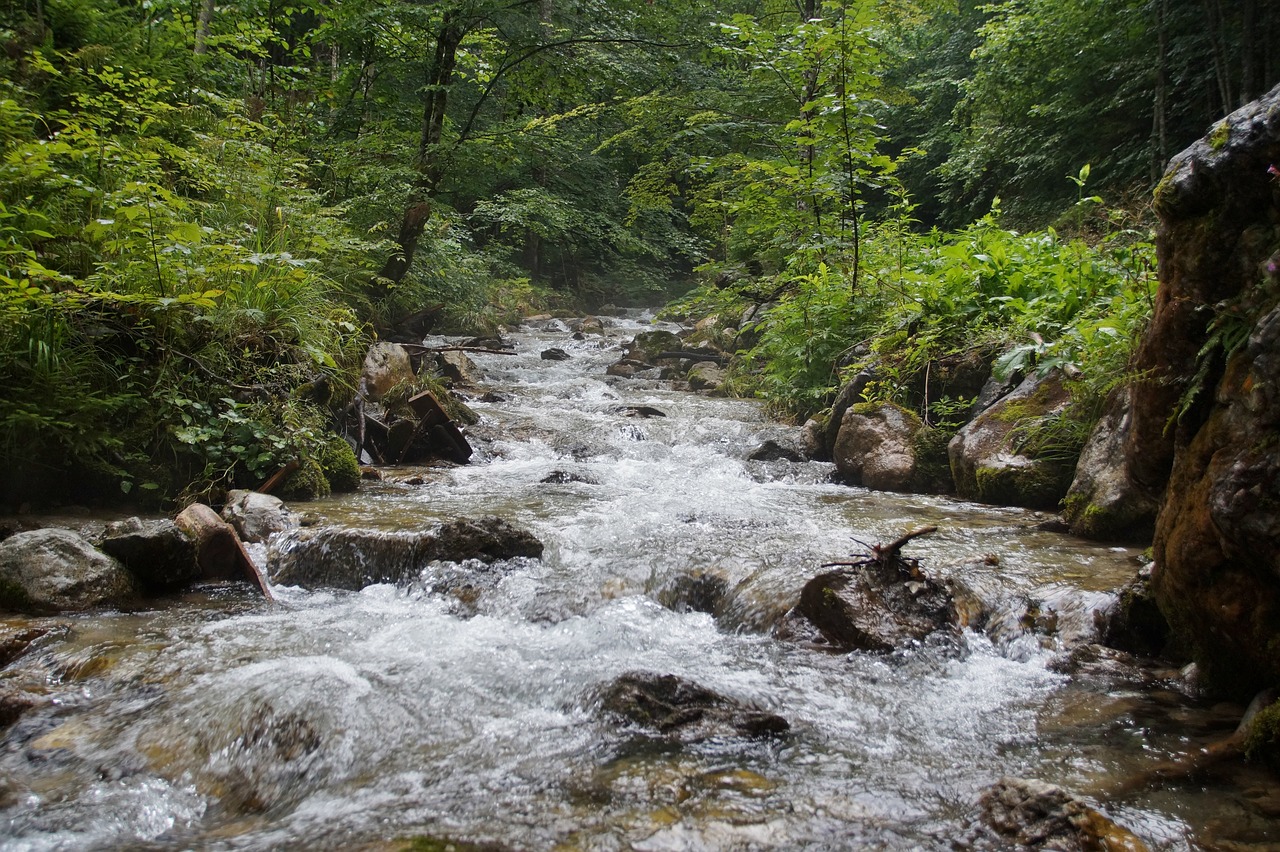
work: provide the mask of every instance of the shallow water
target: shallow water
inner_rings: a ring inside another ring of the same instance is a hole
[[[267,606],[235,587],[205,589],[140,612],[34,620],[58,628],[4,672],[5,682],[44,692],[53,702],[25,714],[0,740],[0,841],[4,849],[157,848],[346,848],[424,836],[529,849],[740,849],[955,848],[980,791],[1003,775],[1041,778],[1083,793],[1231,731],[1241,708],[1197,706],[1172,685],[1073,681],[1045,667],[1065,635],[1089,633],[1093,611],[1136,571],[1138,553],[1037,530],[1043,515],[921,496],[880,494],[830,483],[829,464],[746,461],[764,438],[789,436],[752,402],[694,396],[656,380],[607,378],[621,343],[649,325],[642,320],[615,320],[605,335],[574,342],[561,330],[517,334],[518,355],[472,355],[503,402],[472,402],[484,421],[470,432],[478,457],[468,466],[394,469],[359,493],[302,507],[327,523],[402,530],[461,515],[496,514],[533,531],[547,546],[542,560],[516,560],[472,603],[429,593],[432,565],[420,583],[347,592],[277,588],[278,605]],[[827,653],[774,635],[784,615],[818,567],[927,523],[940,530],[907,546],[930,572],[966,579],[992,601],[1040,600],[1057,612],[1058,632],[976,634],[887,656]],[[717,740],[677,747],[600,719],[592,705],[597,690],[621,673],[638,669],[677,674],[787,717],[792,732],[776,740]],[[1106,811],[1159,848],[1192,848],[1217,838],[1274,840],[1267,777],[1201,780],[1104,804]],[[688,608],[688,577],[711,576],[727,591],[706,613]],[[641,419],[617,411],[620,405],[651,405],[669,416]],[[543,361],[538,353],[553,344],[573,355],[565,362]]]

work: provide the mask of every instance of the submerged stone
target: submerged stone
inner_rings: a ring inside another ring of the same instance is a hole
[[[267,571],[273,583],[314,588],[325,587],[358,590],[375,583],[397,583],[417,578],[425,567],[433,561],[461,562],[473,559],[489,562],[520,557],[541,558],[543,545],[537,538],[497,517],[463,518],[422,530],[398,531],[328,527],[294,530],[275,537],[268,550]]]
[[[742,700],[732,698],[675,675],[638,671],[625,673],[603,689],[598,699],[598,707],[605,714],[649,730],[665,739],[686,743],[725,737],[755,737],[776,736],[787,732],[791,726],[785,719]]]

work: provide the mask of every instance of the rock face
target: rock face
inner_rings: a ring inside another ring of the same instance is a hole
[[[982,793],[978,804],[982,820],[1000,839],[1001,844],[1015,844],[1018,849],[1042,849],[1069,852],[1092,850],[1124,850],[1128,852],[1144,852],[1149,848],[1139,837],[1061,788],[1044,782],[1006,777]]]
[[[195,541],[180,530],[174,522],[169,520],[144,520],[137,518],[128,518],[108,525],[99,543],[100,550],[121,561],[148,591],[158,592],[173,591],[199,579]]]
[[[533,535],[494,516],[477,519],[460,519],[425,530],[395,532],[328,527],[296,530],[274,538],[268,552],[267,572],[273,583],[311,588],[326,587],[357,590],[376,583],[396,583],[417,577],[428,564],[436,560],[455,562],[476,559],[487,562],[518,557],[541,557],[543,546]]]
[[[887,652],[921,640],[936,632],[950,629],[959,620],[950,595],[942,585],[911,570],[908,564],[895,557],[885,562],[828,571],[813,578],[803,587],[797,610],[816,627],[827,641],[840,650]]]
[[[1258,101],[1230,115],[1205,138],[1175,158],[1156,192],[1155,207],[1161,219],[1158,241],[1161,284],[1151,325],[1137,356],[1136,367],[1152,377],[1134,386],[1131,428],[1127,440],[1128,475],[1137,484],[1154,489],[1168,476],[1168,487],[1155,529],[1152,588],[1176,638],[1188,646],[1212,686],[1244,697],[1280,680],[1280,537],[1280,308],[1280,176],[1280,85]],[[1180,412],[1174,429],[1165,431],[1171,413]]]
[[[1133,421],[1131,413],[1132,388],[1126,387],[1118,390],[1108,402],[1107,410],[1094,428],[1080,456],[1073,481],[1068,491],[1064,504],[1066,518],[1074,534],[1095,540],[1148,541],[1153,531],[1158,501],[1150,490],[1139,486],[1132,478],[1126,458]]]
[[[786,733],[790,726],[785,719],[748,703],[728,697],[688,680],[670,674],[662,675],[650,672],[630,672],[620,676],[603,690],[599,698],[599,707],[604,714],[653,731],[663,738],[683,743],[700,742],[711,738],[776,736]]]
[[[1056,372],[1042,378],[1029,376],[1019,387],[973,419],[951,441],[948,450],[957,493],[962,497],[989,503],[1039,509],[1055,509],[1065,495],[1071,480],[1072,469],[1070,464],[1044,457],[1036,457],[1022,448],[1022,443],[1029,430],[1061,414],[1070,403],[1070,397]]]
[[[912,439],[922,427],[920,419],[897,405],[887,404],[857,404],[845,411],[831,456],[839,472],[852,484],[883,491],[908,492],[915,490],[916,461]]]
[[[703,361],[692,364],[687,373],[687,379],[692,390],[716,391],[724,384],[726,377],[724,370],[715,361]]]
[[[120,561],[98,550],[79,535],[68,530],[51,528],[17,533],[0,543],[0,607],[25,612],[79,611],[102,606],[118,605],[130,599],[134,592],[133,579]]]
[[[367,352],[363,367],[361,382],[365,390],[365,396],[371,401],[377,401],[394,386],[402,381],[413,379],[415,374],[409,352],[401,345],[396,343],[378,342],[373,344]]]

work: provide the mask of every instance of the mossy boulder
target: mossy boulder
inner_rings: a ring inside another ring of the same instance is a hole
[[[312,500],[327,496],[331,493],[331,486],[320,465],[316,460],[308,458],[302,460],[298,469],[288,476],[280,487],[279,495],[282,499],[298,501]]]
[[[638,333],[635,337],[624,349],[624,359],[634,360],[647,364],[655,364],[662,353],[681,350],[684,346],[680,337],[670,331],[662,330],[654,330]]]
[[[988,503],[1054,510],[1065,495],[1071,480],[1075,460],[1066,461],[1055,454],[1033,450],[1027,438],[1038,429],[1048,428],[1054,418],[1063,417],[1070,405],[1072,397],[1056,371],[1044,377],[1031,376],[960,430],[948,445],[948,455],[957,493],[962,497]]]
[[[1189,649],[1211,689],[1243,699],[1280,680],[1280,208],[1280,184],[1268,170],[1280,164],[1280,89],[1279,85],[1261,99],[1229,115],[1213,134],[1174,158],[1154,200],[1161,221],[1157,239],[1161,280],[1151,325],[1135,360],[1145,379],[1135,385],[1126,463],[1135,482],[1156,487],[1167,482],[1154,536],[1152,590],[1176,640]]]
[[[317,460],[332,492],[341,493],[354,491],[358,489],[361,478],[360,467],[354,452],[346,440],[334,434],[326,442]]]
[[[1065,517],[1074,534],[1094,540],[1150,542],[1159,503],[1152,490],[1135,482],[1126,459],[1132,418],[1130,414],[1132,389],[1124,386],[1115,392],[1108,401],[1103,417],[1095,425],[1077,463],[1074,477],[1064,502]]]

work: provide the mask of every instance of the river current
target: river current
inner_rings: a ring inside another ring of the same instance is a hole
[[[695,395],[656,379],[607,377],[623,343],[652,323],[643,318],[610,320],[605,333],[575,340],[561,327],[521,329],[515,355],[472,354],[484,378],[472,405],[483,421],[468,431],[478,452],[470,465],[391,469],[358,493],[297,507],[321,523],[403,530],[462,515],[499,515],[543,540],[544,558],[508,563],[467,606],[421,582],[349,592],[277,587],[274,606],[235,586],[203,588],[143,611],[30,620],[56,631],[3,673],[12,682],[39,685],[54,701],[23,716],[0,740],[0,846],[7,850],[111,848],[384,848],[413,837],[455,841],[460,848],[647,850],[957,848],[981,791],[1004,775],[1039,778],[1082,793],[1230,730],[1240,708],[1200,707],[1172,686],[1077,683],[1047,666],[1065,632],[1089,630],[1093,611],[1138,569],[1139,553],[1040,530],[1044,515],[931,497],[877,493],[833,483],[827,463],[747,460],[766,438],[794,438],[752,402]],[[1056,609],[1057,631],[963,635],[959,647],[923,645],[887,655],[829,653],[776,635],[779,622],[819,567],[928,523],[940,529],[907,547],[932,574],[958,575],[1002,601],[1043,600]],[[784,737],[672,745],[600,716],[593,701],[602,685],[635,669],[677,675],[786,717],[792,728]],[[1270,824],[1241,796],[1196,782],[1149,790],[1102,807],[1157,848],[1196,848],[1229,822],[1231,834],[1271,839]],[[688,605],[692,580],[710,577],[726,592],[705,612]],[[624,406],[655,407],[663,417],[629,417]],[[539,358],[552,345],[570,354],[564,362]]]

